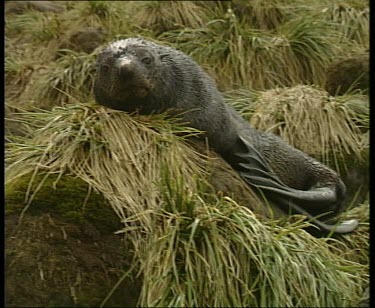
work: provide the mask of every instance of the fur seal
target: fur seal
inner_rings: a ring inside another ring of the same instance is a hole
[[[111,43],[99,53],[97,61],[97,71],[93,91],[97,103],[113,109],[142,114],[160,113],[172,109],[177,114],[182,113],[182,121],[204,132],[210,146],[226,160],[242,177],[251,186],[261,189],[264,194],[287,213],[299,213],[307,216],[322,233],[332,233],[343,234],[351,232],[358,226],[358,220],[345,221],[338,225],[333,222],[338,213],[343,212],[346,188],[337,173],[300,151],[292,147],[274,134],[257,131],[246,122],[232,107],[225,103],[213,80],[207,75],[199,65],[183,52],[139,38],[129,38]]]

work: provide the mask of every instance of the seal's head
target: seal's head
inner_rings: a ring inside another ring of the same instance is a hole
[[[97,74],[94,85],[94,93],[96,101],[100,104],[114,109],[126,111],[135,111],[146,106],[158,85],[158,81],[162,79],[161,59],[155,44],[136,38],[131,38],[123,40],[115,41],[105,48],[99,55],[97,61]]]

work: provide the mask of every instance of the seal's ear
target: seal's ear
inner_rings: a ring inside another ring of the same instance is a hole
[[[165,53],[163,54],[159,54],[159,59],[162,61],[167,59],[165,58],[169,58],[167,57],[171,55],[169,53]]]

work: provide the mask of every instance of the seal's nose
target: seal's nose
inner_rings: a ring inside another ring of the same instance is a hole
[[[134,76],[134,72],[133,61],[130,59],[126,57],[122,58],[120,58],[117,63],[117,66],[119,70],[119,74],[121,78],[125,79],[129,79],[133,77]]]

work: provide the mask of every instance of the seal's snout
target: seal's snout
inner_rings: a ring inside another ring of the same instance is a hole
[[[128,80],[134,77],[134,65],[132,60],[128,58],[120,58],[117,63],[117,64],[119,75],[122,79]]]

